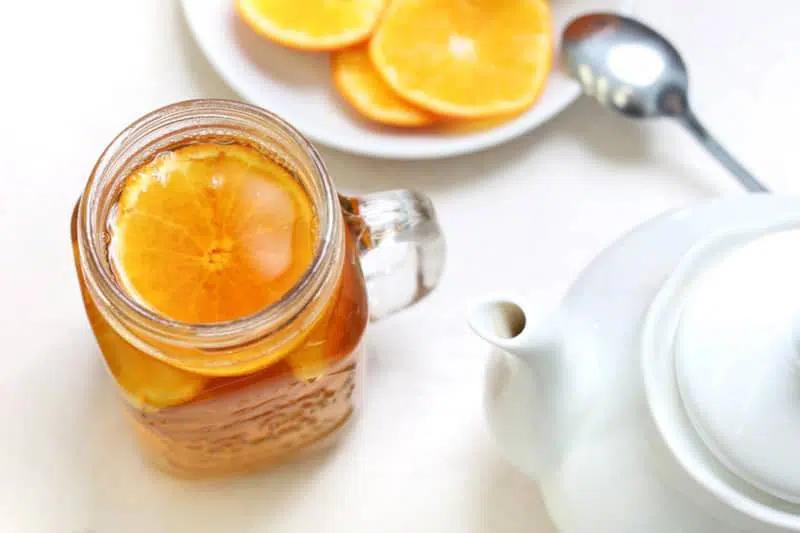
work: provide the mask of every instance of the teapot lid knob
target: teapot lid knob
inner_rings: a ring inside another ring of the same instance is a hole
[[[794,503],[800,502],[800,230],[784,230],[757,237],[732,248],[706,268],[686,286],[674,346],[675,368],[679,392],[690,421],[705,444],[726,467],[745,481],[778,498]]]

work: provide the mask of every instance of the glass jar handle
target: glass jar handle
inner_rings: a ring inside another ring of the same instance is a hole
[[[357,239],[359,253],[368,291],[370,319],[378,320],[416,303],[432,291],[438,283],[444,267],[446,251],[445,240],[438,223],[433,205],[428,197],[417,192],[406,190],[393,190],[356,197],[339,196],[346,222]]]

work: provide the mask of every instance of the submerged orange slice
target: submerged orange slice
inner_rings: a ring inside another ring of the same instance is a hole
[[[335,86],[343,97],[359,112],[366,117],[380,123],[398,126],[422,126],[431,124],[436,121],[436,116],[409,103],[398,96],[387,84],[375,68],[369,56],[367,45],[361,45],[336,52],[331,57],[332,74]]]
[[[553,44],[550,10],[545,0],[393,0],[370,41],[370,55],[377,69],[392,89],[405,99],[434,113],[460,118],[480,118],[514,113],[530,107],[544,88],[551,68]]]
[[[289,47],[307,50],[330,50],[339,49],[366,40],[372,32],[383,10],[385,0],[235,0],[238,14],[252,29],[269,39]]]
[[[253,149],[239,145],[200,144],[185,147],[161,155],[135,172],[127,179],[119,200],[116,217],[111,222],[110,258],[122,285],[136,300],[160,315],[190,324],[222,322],[241,318],[261,310],[280,299],[300,280],[310,265],[314,254],[318,231],[310,200],[298,181],[284,168]]]
[[[132,346],[109,327],[95,328],[97,339],[109,369],[122,389],[124,394],[133,405],[141,409],[164,408],[178,405],[190,401],[200,393],[208,382],[209,378],[181,370],[162,362]]]

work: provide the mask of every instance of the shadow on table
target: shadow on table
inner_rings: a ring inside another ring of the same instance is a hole
[[[669,180],[707,197],[719,195],[718,185],[714,184],[714,176],[674,158],[666,159],[654,150],[649,128],[644,123],[623,118],[599,106],[585,97],[581,98],[547,123],[516,139],[484,151],[455,157],[433,160],[387,162],[383,160],[366,158],[325,148],[321,149],[332,175],[341,189],[368,192],[400,187],[425,190],[434,193],[460,188],[467,188],[488,177],[502,175],[503,170],[518,166],[522,160],[529,160],[530,167],[535,173],[537,152],[544,147],[551,151],[554,144],[560,152],[573,156],[577,152],[571,147],[576,146],[590,157],[605,160],[616,168],[639,167],[645,169],[649,163],[665,170]],[[666,136],[659,142],[669,142],[670,136]],[[565,167],[569,167],[569,160],[564,160]],[[640,176],[647,179],[659,179],[649,176]]]
[[[485,461],[472,492],[474,500],[470,504],[475,513],[476,533],[555,533],[556,529],[549,518],[538,488],[534,482],[508,464],[496,452],[489,454],[483,454]]]
[[[487,150],[460,156],[435,160],[411,161],[395,161],[388,165],[383,161],[375,159],[366,160],[359,156],[331,150],[322,149],[332,173],[342,188],[361,190],[383,190],[399,186],[435,191],[450,188],[462,188],[514,166],[524,159],[535,160],[537,151],[552,141],[557,143],[572,142],[583,144],[596,154],[623,164],[645,160],[648,156],[648,145],[645,133],[639,125],[612,115],[588,101],[579,100],[555,118],[529,133],[511,141]],[[355,168],[359,169],[357,173],[351,171]]]

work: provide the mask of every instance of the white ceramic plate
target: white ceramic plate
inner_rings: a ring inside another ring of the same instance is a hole
[[[556,68],[550,77],[547,88],[535,106],[515,119],[487,129],[456,132],[409,132],[376,125],[360,118],[340,99],[332,85],[327,54],[302,52],[288,49],[270,42],[254,33],[235,15],[234,0],[182,0],[185,16],[197,43],[215,69],[239,96],[251,103],[267,109],[283,117],[314,142],[344,151],[367,156],[400,159],[423,159],[453,156],[489,148],[514,138],[542,124],[572,103],[579,96],[579,87]],[[552,0],[557,37],[568,20],[581,13],[596,10],[614,10],[629,14],[634,0]]]

